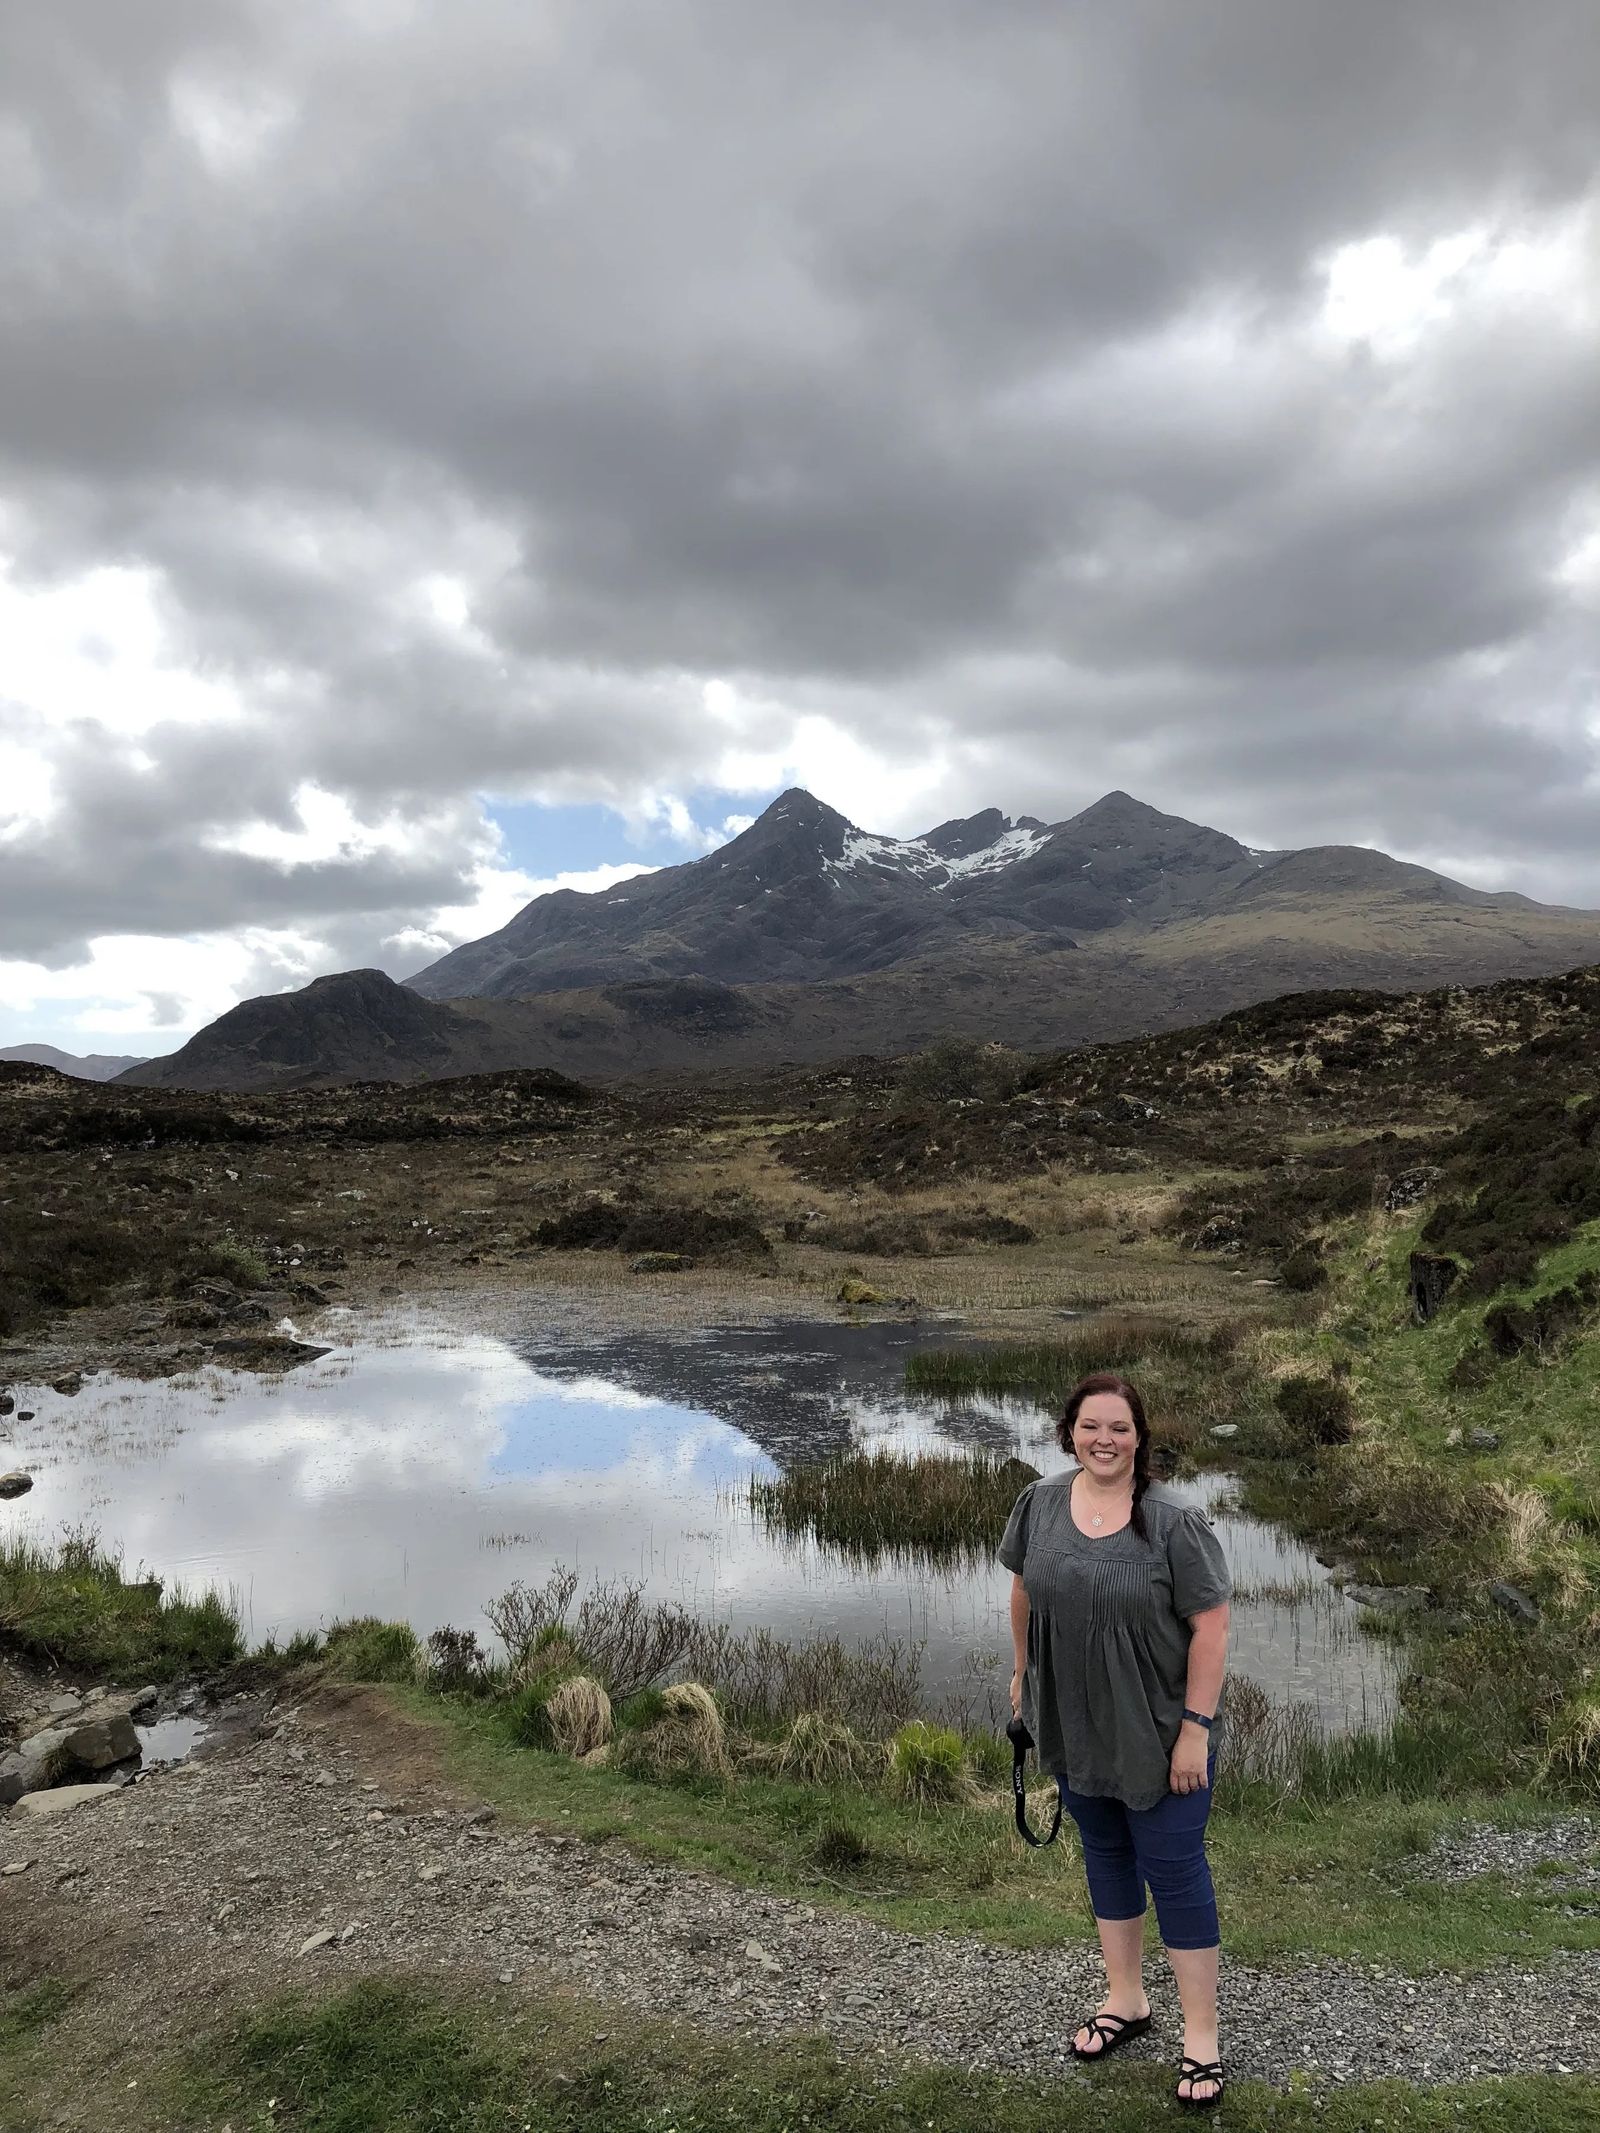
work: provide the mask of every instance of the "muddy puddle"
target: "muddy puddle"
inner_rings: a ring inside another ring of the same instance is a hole
[[[515,1579],[539,1581],[559,1562],[589,1577],[633,1578],[709,1617],[801,1639],[825,1632],[922,1644],[924,1689],[984,1721],[1004,1691],[1008,1575],[997,1565],[851,1564],[825,1546],[770,1537],[743,1500],[750,1479],[851,1446],[920,1451],[985,1446],[1051,1471],[1063,1464],[1046,1411],[1018,1400],[947,1403],[907,1395],[902,1379],[908,1354],[958,1338],[951,1325],[794,1323],[696,1332],[548,1333],[489,1338],[404,1315],[376,1325],[331,1312],[314,1329],[332,1352],[280,1378],[216,1371],[151,1383],[93,1375],[75,1398],[20,1385],[6,1461],[34,1473],[33,1492],[0,1510],[0,1530],[47,1537],[85,1525],[162,1578],[231,1589],[252,1643],[361,1613],[407,1619],[422,1633],[446,1623],[486,1631],[483,1604]],[[1361,1632],[1355,1611],[1302,1544],[1232,1507],[1229,1479],[1212,1474],[1168,1485],[1212,1511],[1239,1586],[1232,1661],[1278,1701],[1308,1704],[1328,1732],[1377,1726],[1392,1709],[1394,1653]]]

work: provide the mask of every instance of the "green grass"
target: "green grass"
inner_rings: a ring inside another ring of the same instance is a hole
[[[772,1479],[754,1478],[749,1485],[749,1505],[770,1529],[790,1538],[813,1537],[864,1563],[905,1552],[950,1562],[993,1553],[1021,1488],[1038,1475],[1022,1462],[979,1451],[959,1455],[923,1454],[908,1458],[878,1451],[843,1453],[817,1464],[796,1467]]]
[[[79,1995],[76,1987],[63,1980],[48,1977],[8,1992],[0,1982],[0,2133],[35,2133],[41,2119],[31,2100],[33,2071],[51,2047],[53,2031]]]
[[[1413,1321],[1406,1263],[1427,1223],[1423,1211],[1407,1222],[1359,1221],[1333,1239],[1319,1322],[1266,1336],[1266,1360],[1335,1377],[1352,1399],[1356,1441],[1287,1459],[1245,1462],[1246,1505],[1336,1547],[1375,1575],[1431,1586],[1440,1605],[1394,1626],[1409,1659],[1403,1720],[1380,1750],[1365,1742],[1329,1750],[1305,1779],[1311,1790],[1360,1786],[1414,1794],[1531,1786],[1591,1800],[1600,1787],[1600,1722],[1596,1722],[1592,1666],[1600,1572],[1600,1335],[1583,1333],[1547,1353],[1493,1361],[1482,1383],[1463,1383],[1457,1367],[1465,1353],[1483,1351],[1483,1315],[1494,1299],[1453,1292],[1427,1325]],[[1533,1280],[1498,1292],[1500,1302],[1525,1302],[1600,1269],[1600,1224],[1588,1224],[1543,1257]],[[1530,1594],[1541,1614],[1529,1627],[1496,1612],[1486,1593],[1497,1579]],[[1474,1450],[1472,1432],[1492,1432],[1497,1444]]]
[[[36,2043],[70,2007],[77,1995],[75,1988],[60,1979],[46,1979],[0,2000],[0,2057]]]
[[[654,1783],[511,1744],[502,1705],[392,1690],[411,1712],[438,1728],[453,1774],[509,1817],[531,1820],[601,1845],[616,1841],[649,1856],[816,1903],[849,1908],[906,1931],[967,1931],[1010,1944],[1044,1949],[1091,1938],[1093,1927],[1072,1832],[1045,1852],[1025,1849],[1012,1829],[1009,1792],[998,1787],[974,1801],[901,1803],[882,1785],[805,1785],[750,1769],[724,1782]],[[1229,1950],[1241,1960],[1270,1961],[1319,1953],[1420,1971],[1438,1967],[1472,1970],[1507,1955],[1530,1959],[1564,1948],[1600,1948],[1600,1917],[1567,1916],[1568,1900],[1532,1879],[1525,1887],[1497,1878],[1446,1885],[1419,1879],[1411,1863],[1437,1833],[1470,1821],[1535,1822],[1552,1808],[1532,1795],[1461,1794],[1449,1800],[1385,1790],[1321,1800],[1273,1801],[1262,1788],[1220,1783],[1211,1841]],[[831,1866],[818,1848],[841,1826],[860,1838],[869,1859],[858,1877]]]
[[[374,1979],[317,2000],[280,1999],[196,2050],[168,2088],[184,2127],[255,2133],[288,2126],[298,2133],[646,2133],[801,2133],[805,2127],[843,2133],[935,2128],[944,2133],[1145,2133],[1152,2124],[1187,2122],[1171,2099],[1174,2068],[1141,2063],[1050,2081],[842,2058],[821,2042],[763,2040],[760,2046],[707,2040],[552,1995],[485,2000],[411,1981]],[[1242,2133],[1292,2133],[1315,2126],[1323,2133],[1452,2133],[1465,2123],[1484,2133],[1586,2133],[1600,2104],[1600,2085],[1584,2079],[1530,2078],[1429,2090],[1392,2083],[1284,2093],[1242,2081],[1231,2087],[1224,2120]]]
[[[213,1590],[193,1595],[153,1578],[126,1580],[121,1557],[103,1548],[92,1533],[78,1533],[48,1547],[19,1537],[0,1541],[0,1646],[34,1663],[108,1675],[156,1680],[228,1666],[242,1655],[240,1626],[233,1603]]]
[[[325,1655],[335,1671],[350,1680],[368,1683],[407,1683],[417,1679],[421,1662],[421,1646],[408,1624],[361,1616],[333,1624],[326,1634]]]

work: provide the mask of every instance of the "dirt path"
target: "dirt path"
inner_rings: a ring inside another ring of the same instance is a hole
[[[0,1819],[0,1866],[26,1864],[0,1881],[0,1941],[9,1982],[62,1974],[93,1984],[58,2033],[62,2063],[129,2078],[145,2041],[196,2030],[208,2012],[322,1978],[404,1969],[509,1984],[536,1979],[580,1988],[617,2005],[733,2033],[823,2030],[844,2050],[901,2053],[972,2067],[1065,2074],[1071,2018],[1094,1999],[1096,1966],[1087,1948],[1033,1956],[967,1939],[899,1934],[861,1919],[747,1891],[543,1830],[504,1827],[442,1779],[432,1736],[366,1691],[325,1691],[298,1710],[275,1709],[222,1751],[52,1820]],[[1283,2084],[1295,2069],[1329,2082],[1397,2075],[1424,2082],[1530,2068],[1600,2074],[1600,1955],[1571,1956],[1553,1964],[1428,1985],[1329,1961],[1278,1974],[1227,1966],[1224,2029],[1232,2069]],[[1169,2060],[1178,2049],[1170,1989],[1159,1995],[1157,2033],[1136,2049]],[[77,2127],[71,2100],[52,2099],[58,2128]]]

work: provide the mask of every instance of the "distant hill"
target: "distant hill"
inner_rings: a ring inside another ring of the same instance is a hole
[[[401,987],[374,970],[342,974],[235,1008],[170,1056],[134,1069],[125,1079],[156,1086],[255,1089],[354,1079],[407,1080],[539,1065],[592,1081],[657,1072],[726,1078],[780,1063],[917,1049],[954,1034],[1045,1050],[1181,1027],[1282,993],[1349,986],[1400,992],[1554,973],[1600,961],[1600,915],[1477,890],[1363,847],[1262,851],[1116,792],[1056,826],[988,811],[904,840],[872,835],[800,790],[789,791],[741,836],[707,857],[587,895],[565,890],[535,899],[502,930],[451,952]]]
[[[206,1027],[176,1053],[138,1065],[118,1079],[135,1085],[248,1090],[300,1086],[323,1081],[412,1081],[473,1069],[459,1064],[463,1050],[470,1048],[474,1025],[452,1009],[426,1002],[376,969],[323,976],[295,993],[262,996],[240,1004]]]
[[[0,1049],[0,1062],[19,1062],[49,1066],[76,1078],[94,1081],[107,1081],[147,1062],[138,1055],[73,1055],[46,1044],[24,1044]]]

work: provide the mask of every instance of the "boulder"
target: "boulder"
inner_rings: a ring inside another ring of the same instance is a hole
[[[1421,1586],[1376,1586],[1364,1584],[1350,1584],[1345,1587],[1346,1596],[1371,1613],[1389,1616],[1412,1614],[1426,1610],[1432,1603],[1431,1589]]]
[[[1438,1312],[1448,1291],[1461,1272],[1460,1263],[1449,1257],[1413,1251],[1409,1259],[1408,1282],[1413,1311],[1418,1322],[1426,1323]]]
[[[1415,1207],[1426,1197],[1441,1174],[1437,1166],[1422,1166],[1399,1174],[1391,1180],[1386,1192],[1384,1203],[1385,1211],[1391,1213],[1403,1212]]]
[[[327,1346],[305,1343],[278,1334],[255,1334],[220,1338],[210,1344],[210,1353],[215,1360],[231,1368],[258,1371],[274,1371],[292,1368],[332,1352]]]
[[[1484,1428],[1475,1428],[1465,1433],[1464,1444],[1470,1450],[1482,1452],[1492,1452],[1500,1449],[1501,1441],[1500,1433]]]
[[[30,1793],[17,1801],[12,1810],[14,1815],[34,1819],[50,1818],[109,1797],[123,1788],[117,1783],[84,1783],[56,1787]]]
[[[666,1251],[642,1253],[630,1262],[629,1271],[633,1273],[659,1273],[680,1271],[693,1263],[681,1253]]]
[[[32,1476],[20,1470],[14,1470],[0,1475],[0,1499],[13,1499],[28,1493],[34,1486]]]
[[[1540,1621],[1540,1610],[1536,1602],[1524,1591],[1503,1581],[1495,1581],[1487,1589],[1487,1596],[1492,1603],[1513,1620],[1525,1626],[1534,1626]]]
[[[113,1690],[106,1693],[103,1701],[96,1703],[93,1714],[96,1719],[108,1718],[115,1715],[131,1718],[156,1703],[160,1691],[153,1685],[148,1685],[129,1691]]]
[[[130,1717],[124,1713],[114,1711],[76,1726],[66,1734],[62,1744],[64,1752],[79,1768],[98,1771],[138,1756],[140,1752],[138,1739]]]
[[[83,1381],[81,1372],[75,1370],[67,1373],[52,1382],[51,1389],[57,1393],[69,1397],[76,1396],[81,1390]]]

